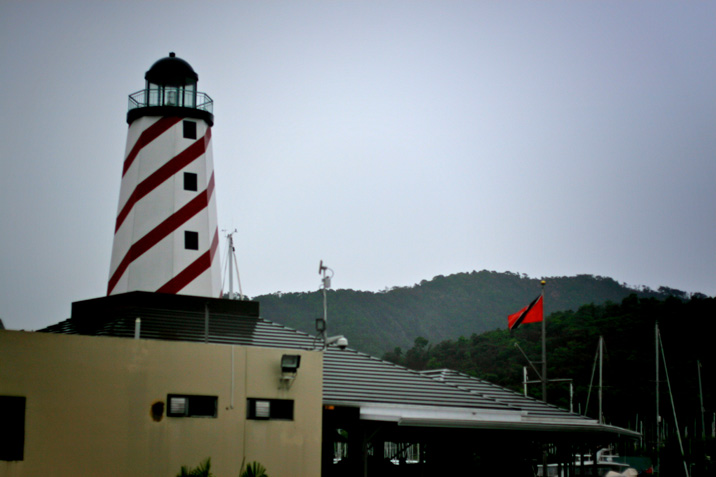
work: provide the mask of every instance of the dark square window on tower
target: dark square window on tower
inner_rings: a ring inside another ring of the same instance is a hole
[[[184,235],[185,239],[185,249],[190,250],[199,250],[199,236],[198,232],[190,231],[185,231]]]
[[[186,172],[183,175],[183,180],[184,190],[189,191],[198,191],[198,176],[196,173]]]
[[[193,121],[183,120],[183,137],[189,139],[197,139],[197,123]]]

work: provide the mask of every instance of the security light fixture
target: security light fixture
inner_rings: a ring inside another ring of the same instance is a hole
[[[282,373],[296,374],[298,369],[300,366],[301,355],[290,355],[284,354],[281,359],[281,365]]]
[[[325,343],[326,347],[331,345],[335,345],[342,350],[346,349],[348,345],[348,339],[341,335],[326,338]]]
[[[291,355],[283,354],[281,360],[281,369],[282,373],[280,379],[280,384],[279,389],[285,388],[286,389],[290,389],[296,377],[298,368],[300,367],[301,355]]]
[[[321,333],[325,332],[326,328],[326,323],[325,319],[321,318],[317,318],[315,321],[316,325],[316,331],[320,333]]]

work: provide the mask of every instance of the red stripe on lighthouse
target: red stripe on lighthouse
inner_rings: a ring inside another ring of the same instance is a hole
[[[132,245],[109,280],[107,294],[110,294],[130,264],[186,222],[208,206],[209,201],[214,190],[214,176],[212,173],[207,189],[198,195],[188,203]]]
[[[205,271],[210,268],[213,258],[218,247],[219,237],[217,228],[215,232],[210,250],[208,250],[197,259],[164,285],[156,291],[160,293],[167,293],[176,294],[189,284]]]
[[[159,120],[143,131],[139,138],[126,158],[123,167],[122,178],[124,176],[136,158],[140,150],[150,143],[181,120],[181,118],[175,117],[166,117]]]
[[[128,215],[136,203],[183,168],[205,153],[211,136],[211,130],[209,127],[204,137],[194,143],[169,161],[140,183],[136,187],[123,207],[118,215],[116,222],[115,233],[117,232]]]

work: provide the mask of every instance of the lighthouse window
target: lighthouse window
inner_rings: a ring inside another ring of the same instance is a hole
[[[199,236],[198,232],[190,231],[185,231],[185,249],[190,250],[199,250]]]
[[[197,123],[192,121],[188,121],[184,120],[183,123],[183,137],[189,139],[197,139]]]
[[[183,176],[184,178],[184,190],[189,191],[198,191],[198,175],[195,173],[185,172]]]

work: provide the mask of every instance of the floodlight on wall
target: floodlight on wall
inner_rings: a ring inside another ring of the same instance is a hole
[[[281,360],[281,367],[282,375],[281,373],[280,383],[283,387],[290,388],[293,381],[296,378],[297,372],[300,366],[301,356],[299,355],[293,355],[283,354]]]
[[[281,359],[281,367],[283,373],[289,373],[296,374],[297,370],[300,366],[301,356],[299,355],[292,355],[284,354]]]

